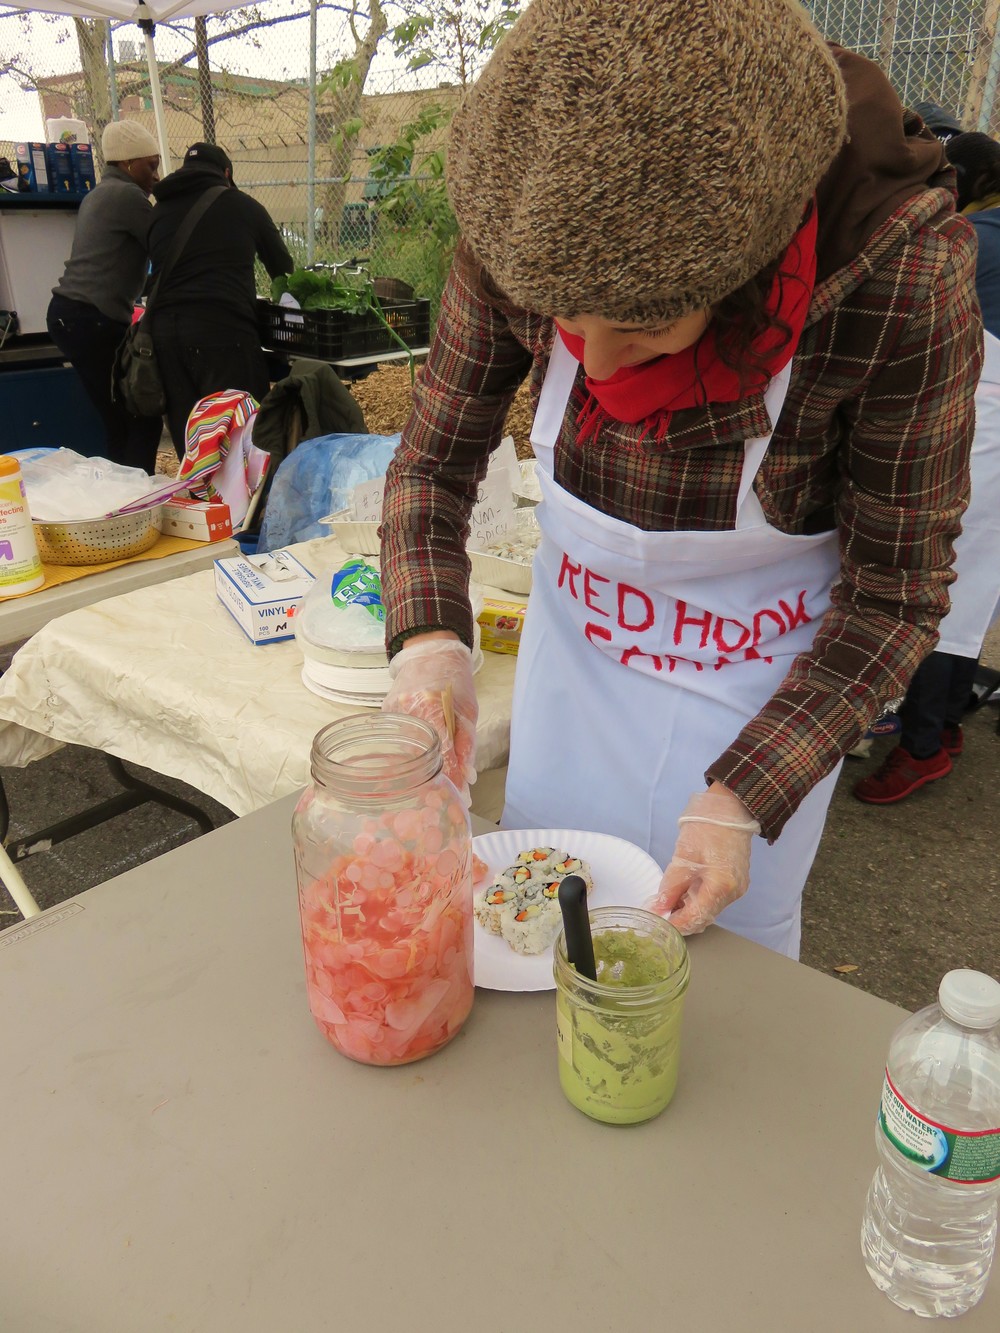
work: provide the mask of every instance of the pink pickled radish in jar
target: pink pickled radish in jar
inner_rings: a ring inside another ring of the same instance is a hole
[[[292,823],[309,1005],[317,1025],[339,1052],[355,1060],[376,1065],[401,1065],[432,1055],[456,1035],[470,1012],[474,993],[470,818],[453,784],[444,776],[439,739],[430,724],[410,716],[381,713],[346,718],[324,727],[314,738],[311,754],[312,783],[298,802]]]

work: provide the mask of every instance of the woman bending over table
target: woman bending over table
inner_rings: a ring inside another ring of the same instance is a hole
[[[381,569],[394,683],[384,706],[436,719],[456,782],[474,778],[475,696],[466,543],[471,509],[518,384],[529,377],[536,407],[532,437],[543,498],[537,512],[542,534],[517,669],[504,826],[578,828],[617,835],[648,850],[666,868],[654,906],[687,933],[718,922],[787,955],[798,956],[801,899],[842,758],[889,703],[901,697],[947,609],[953,543],[967,499],[974,393],[982,356],[972,227],[955,212],[954,179],[939,141],[903,108],[881,71],[865,58],[825,44],[798,4],[667,0],[533,0],[468,95],[453,124],[448,181],[462,237],[410,418],[386,480]],[[453,742],[440,705],[450,684],[458,723]]]

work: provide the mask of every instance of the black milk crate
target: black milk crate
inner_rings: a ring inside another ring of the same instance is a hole
[[[348,319],[342,312],[333,310],[302,311],[272,303],[261,302],[262,343],[269,349],[275,352],[337,360],[343,355],[345,325]]]
[[[343,358],[404,350],[372,310],[363,315],[346,317],[343,339]],[[430,301],[425,298],[381,303],[381,308],[386,322],[406,347],[427,346],[430,336]]]
[[[379,353],[403,350],[372,310],[361,315],[350,315],[334,310],[313,310],[305,311],[261,301],[262,344],[275,352],[337,360]],[[426,298],[382,303],[382,310],[386,321],[407,347],[428,345],[430,330],[430,302]]]

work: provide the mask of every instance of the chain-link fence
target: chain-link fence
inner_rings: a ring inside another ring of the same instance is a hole
[[[217,141],[232,156],[236,182],[267,206],[299,263],[368,258],[373,273],[404,279],[423,296],[438,297],[455,234],[443,187],[443,147],[449,111],[524,0],[318,0],[314,47],[309,14],[293,0],[267,0],[256,8],[157,28],[155,37],[168,143],[175,166],[191,141]],[[863,52],[883,66],[906,104],[930,98],[955,114],[966,128],[1000,129],[996,92],[1000,61],[1000,0],[813,0],[806,6],[828,38]],[[82,118],[97,144],[104,124],[117,116],[135,118],[156,132],[142,35],[136,27],[0,10],[0,116],[29,89],[36,89],[42,118]],[[13,156],[14,144],[0,138],[0,154]]]
[[[957,117],[965,128],[995,133],[1000,127],[1000,109],[995,103],[1000,62],[999,3],[995,0],[812,0],[807,6],[821,31],[831,40],[863,53],[883,67],[904,103],[910,106],[922,100],[933,100]]]
[[[517,12],[512,0],[428,0],[420,5],[357,4],[352,16],[344,5],[318,3],[315,62],[310,60],[310,19],[301,4],[272,0],[251,10],[156,28],[155,43],[167,141],[175,168],[188,145],[199,140],[219,143],[233,159],[235,182],[267,207],[299,264],[367,259],[372,273],[404,280],[419,294],[437,298],[447,267],[455,229],[443,188],[443,147],[447,124],[462,84],[470,79],[490,46],[488,26],[500,12]],[[29,89],[36,92],[41,121],[66,117],[85,121],[96,150],[104,124],[118,117],[138,120],[156,135],[152,90],[142,37],[137,27],[0,10],[0,114]],[[23,139],[44,138],[42,126],[25,114]],[[0,136],[0,155],[15,160],[16,140]],[[459,12],[466,26],[440,25]]]

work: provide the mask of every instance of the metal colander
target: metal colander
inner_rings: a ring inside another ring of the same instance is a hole
[[[158,522],[162,511],[161,505],[135,513],[85,521],[49,522],[35,521],[33,525],[40,557],[45,564],[73,566],[108,563],[138,555],[153,547],[159,536]]]

